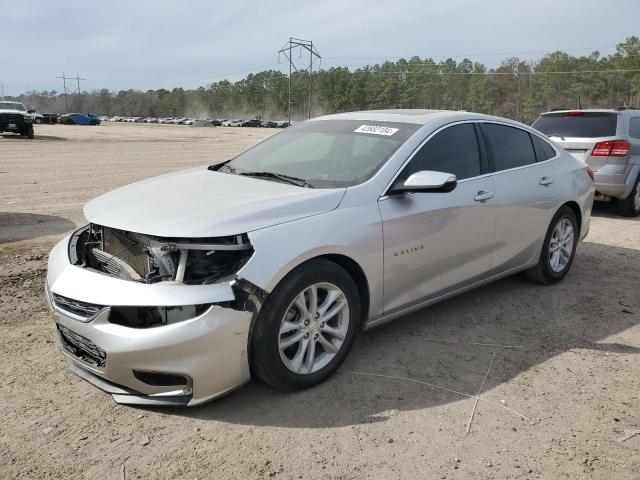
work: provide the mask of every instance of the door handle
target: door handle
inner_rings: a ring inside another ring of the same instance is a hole
[[[474,198],[475,202],[476,201],[482,202],[490,199],[494,196],[494,193],[490,191],[479,191]]]
[[[554,178],[552,177],[543,176],[539,181],[540,185],[547,186],[553,183],[554,182]]]

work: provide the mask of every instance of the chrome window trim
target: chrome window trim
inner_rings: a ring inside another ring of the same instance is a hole
[[[457,181],[457,183],[463,183],[467,181],[475,180],[522,169],[550,162],[561,157],[559,149],[550,141],[534,129],[529,129],[516,125],[510,123],[492,120],[476,119],[472,120],[463,120],[449,123],[440,127],[423,140],[414,150],[405,161],[384,189],[384,193],[379,197],[379,201],[389,198],[388,190],[408,164],[422,147],[437,134],[447,128],[458,125],[468,123],[481,125],[483,123],[489,123],[501,125],[519,129],[526,132],[537,136],[551,146],[556,154],[554,157],[542,161],[498,171],[490,172],[480,175],[463,179]],[[403,195],[413,194],[413,192],[408,192]],[[532,147],[535,155],[535,149],[532,143]]]

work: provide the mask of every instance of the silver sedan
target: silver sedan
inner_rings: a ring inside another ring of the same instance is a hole
[[[120,188],[88,203],[83,211],[89,223],[61,241],[51,252],[46,287],[49,302],[57,315],[56,330],[71,370],[124,403],[164,405],[197,405],[229,392],[256,376],[278,389],[303,389],[323,381],[342,364],[359,332],[496,279],[520,272],[533,281],[549,285],[563,279],[571,267],[578,242],[588,233],[594,189],[593,174],[583,162],[562,151],[536,130],[510,120],[465,112],[399,110],[359,112],[326,116],[293,126],[220,164],[165,175]]]

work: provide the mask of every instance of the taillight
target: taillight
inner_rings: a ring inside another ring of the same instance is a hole
[[[608,141],[598,142],[594,147],[592,152],[592,156],[624,156],[628,154],[630,147],[630,143],[625,140],[614,140]]]
[[[565,116],[583,116],[584,114],[584,112],[580,111],[569,111],[564,113]]]
[[[592,169],[588,167],[587,168],[587,173],[593,182],[595,183],[595,175]]]

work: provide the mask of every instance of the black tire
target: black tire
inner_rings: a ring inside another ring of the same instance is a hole
[[[253,327],[250,342],[250,362],[252,374],[256,376],[274,388],[280,390],[296,390],[308,388],[321,383],[337,370],[350,351],[360,326],[362,312],[359,293],[352,277],[341,267],[335,263],[327,260],[318,259],[309,261],[290,272],[276,287],[267,298]],[[297,295],[310,286],[322,282],[330,283],[341,289],[346,298],[349,310],[348,329],[341,347],[329,363],[315,373],[301,374],[295,373],[287,368],[280,356],[278,344],[281,322],[289,306]]]
[[[26,127],[20,133],[21,136],[26,137],[29,139],[34,139],[34,130],[33,125],[30,125]]]
[[[537,283],[548,285],[555,284],[563,279],[570,269],[575,255],[579,234],[579,228],[576,216],[572,209],[567,206],[561,207],[553,218],[548,228],[539,260],[535,267],[525,271],[523,273],[526,278]],[[561,271],[557,272],[551,268],[550,255],[550,245],[554,230],[559,223],[565,219],[570,221],[573,227],[574,232],[572,249],[569,260],[565,266]]]
[[[618,213],[623,216],[628,217],[638,217],[640,214],[640,201],[636,200],[640,198],[640,174],[637,179],[631,192],[627,198],[623,199],[618,199],[617,205]]]

